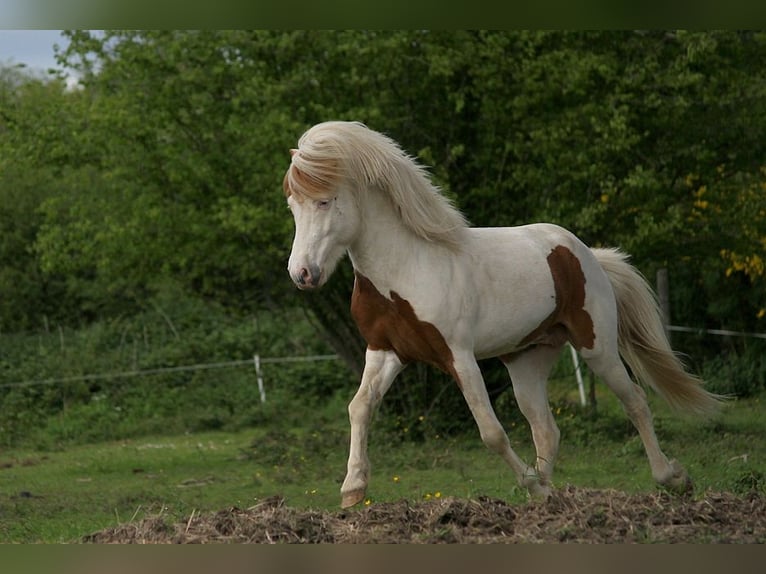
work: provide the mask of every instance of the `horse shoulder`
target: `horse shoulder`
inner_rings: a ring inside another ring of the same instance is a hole
[[[386,298],[369,279],[357,271],[352,297],[351,312],[362,336],[371,350],[393,351],[403,363],[421,361],[432,365],[454,376],[454,359],[452,351],[443,334],[433,323],[421,320],[410,302],[392,290]]]

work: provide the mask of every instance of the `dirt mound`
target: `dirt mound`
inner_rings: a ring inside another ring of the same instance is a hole
[[[282,497],[273,497],[247,509],[234,508],[209,514],[193,515],[183,522],[169,524],[160,518],[149,518],[88,535],[82,541],[88,543],[532,543],[555,542],[593,543],[684,542],[711,543],[766,543],[766,498],[757,494],[738,496],[729,493],[709,492],[702,498],[680,498],[664,493],[630,495],[612,490],[593,490],[568,487],[558,491],[548,500],[513,506],[499,499],[481,497],[475,500],[447,498],[414,503],[406,501],[376,504],[358,509],[339,511],[300,510],[286,506]]]

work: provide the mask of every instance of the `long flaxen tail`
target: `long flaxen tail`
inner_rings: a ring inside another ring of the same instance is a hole
[[[622,357],[638,380],[653,389],[674,408],[704,415],[715,413],[722,404],[723,397],[706,391],[699,378],[685,371],[684,366],[672,349],[666,335],[657,301],[653,291],[641,273],[629,263],[627,255],[616,249],[592,249],[594,254],[609,278],[616,296],[618,317],[619,349]]]

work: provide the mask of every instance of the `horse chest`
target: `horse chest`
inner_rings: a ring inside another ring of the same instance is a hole
[[[392,291],[390,299],[381,294],[369,279],[357,272],[351,302],[351,313],[369,349],[378,350],[393,351],[403,363],[422,361],[454,375],[452,352],[442,334],[433,324],[420,320],[409,302]]]

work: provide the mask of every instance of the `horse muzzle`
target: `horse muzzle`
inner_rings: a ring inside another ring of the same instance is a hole
[[[318,266],[314,265],[308,265],[300,268],[297,273],[292,275],[293,280],[297,287],[302,290],[305,290],[317,288],[320,284],[321,277],[322,273]]]

